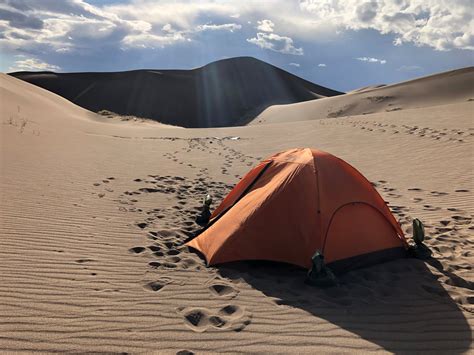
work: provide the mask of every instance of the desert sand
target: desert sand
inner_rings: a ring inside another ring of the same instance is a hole
[[[474,301],[473,281],[474,209],[473,149],[474,139],[472,90],[470,69],[444,79],[452,89],[468,87],[451,96],[441,95],[432,100],[411,95],[420,81],[376,89],[376,96],[392,96],[406,103],[402,110],[388,110],[377,101],[367,103],[362,116],[357,110],[342,118],[327,118],[317,113],[303,117],[275,115],[274,123],[228,128],[186,129],[148,122],[100,117],[52,93],[8,75],[0,75],[1,144],[0,173],[0,349],[6,352],[146,352],[175,353],[186,350],[194,353],[241,352],[288,353],[417,352],[460,353],[473,351]],[[341,286],[321,290],[304,284],[305,271],[288,265],[246,262],[209,267],[196,255],[181,245],[198,227],[193,221],[206,192],[214,196],[214,208],[241,176],[264,157],[285,149],[306,146],[325,150],[346,160],[370,179],[387,202],[409,237],[412,218],[418,217],[426,224],[427,242],[435,257],[427,262],[415,259],[399,260],[351,272],[341,277]],[[302,106],[328,102],[338,97],[297,104]],[[266,121],[273,121],[269,112],[280,110],[272,106],[264,112]],[[350,95],[373,95],[371,90],[340,96],[342,101]]]

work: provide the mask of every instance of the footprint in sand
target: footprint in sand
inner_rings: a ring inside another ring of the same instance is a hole
[[[180,312],[184,319],[186,325],[192,330],[196,332],[204,332],[210,325],[209,319],[210,315],[209,309],[201,308],[187,308],[183,309],[178,309],[178,312]]]
[[[149,248],[147,249],[149,249],[153,252],[157,252],[161,251],[162,247],[158,245],[151,245],[147,247]]]
[[[195,308],[191,307],[185,308],[178,308],[177,311],[183,318],[185,325],[193,331],[196,332],[204,332],[209,329],[232,330],[238,332],[242,330],[251,323],[251,314],[241,307],[240,306],[228,304],[215,311],[205,308]]]
[[[400,198],[402,195],[390,192],[391,193],[386,194],[389,196],[393,198]]]
[[[238,294],[240,292],[231,285],[229,283],[218,280],[212,280],[209,284],[209,290],[214,297],[217,297],[223,299],[230,299],[235,298]]]
[[[451,217],[453,219],[454,219],[456,224],[465,225],[467,225],[471,223],[472,219],[468,217],[456,215]]]
[[[424,207],[423,209],[427,211],[436,211],[441,209],[442,208],[430,205],[425,205],[422,207]]]
[[[445,233],[450,232],[454,229],[453,228],[445,227],[437,227],[436,230],[437,233],[441,234]]]
[[[176,256],[180,254],[181,252],[177,249],[172,248],[170,249],[165,253],[169,256]]]
[[[150,290],[156,292],[160,291],[160,290],[166,285],[162,283],[155,281],[157,282],[151,282],[147,283],[144,287],[145,289]]]
[[[135,254],[139,254],[145,251],[147,249],[143,247],[132,247],[134,248],[130,248],[129,251],[130,252]]]
[[[161,291],[165,286],[172,283],[172,280],[169,278],[163,278],[153,281],[147,282],[144,286],[145,289],[150,291],[157,292]]]
[[[157,261],[152,261],[148,263],[149,266],[153,268],[157,268],[161,267],[162,263]]]

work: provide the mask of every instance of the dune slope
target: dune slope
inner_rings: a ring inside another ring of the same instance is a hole
[[[391,85],[372,86],[353,91],[347,94],[315,101],[283,105],[275,105],[268,108],[254,119],[251,124],[298,121],[325,118],[331,118],[371,114],[381,112],[389,112],[417,108],[464,102],[474,99],[474,67],[468,67]]]
[[[141,70],[111,73],[86,73],[16,72],[11,75],[46,89],[66,98],[76,104],[94,112],[105,109],[119,114],[150,118],[163,123],[186,127],[215,127],[244,125],[269,105],[292,103],[341,94],[342,93],[322,87],[302,79],[274,66],[250,57],[224,59],[193,70]]]

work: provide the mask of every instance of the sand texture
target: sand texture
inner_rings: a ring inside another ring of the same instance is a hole
[[[95,115],[50,92],[10,76],[0,74],[0,348],[5,352],[153,352],[174,354],[183,350],[199,353],[303,353],[434,352],[442,354],[472,352],[474,317],[474,223],[473,114],[474,102],[466,101],[470,93],[434,105],[410,103],[409,110],[379,110],[379,103],[374,103],[375,114],[286,122],[229,128],[185,129],[144,122],[116,120]],[[372,181],[409,235],[414,216],[426,223],[427,245],[435,252],[432,260],[403,259],[351,272],[341,277],[339,287],[320,289],[304,285],[305,271],[288,265],[257,262],[244,262],[207,268],[200,258],[181,244],[200,227],[193,222],[205,193],[214,196],[213,208],[251,167],[270,154],[289,148],[306,146],[325,150],[346,160]],[[393,86],[373,90],[399,90]],[[369,90],[356,94],[348,95],[372,95]],[[458,75],[472,75],[470,69]]]

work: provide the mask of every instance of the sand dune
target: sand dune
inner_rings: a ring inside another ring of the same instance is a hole
[[[1,75],[0,226],[0,349],[5,352],[154,352],[172,354],[187,350],[195,353],[242,352],[261,353],[370,352],[411,352],[464,353],[474,351],[472,337],[474,323],[473,306],[474,185],[472,159],[474,132],[472,125],[473,101],[363,116],[216,129],[183,129],[132,121],[125,122],[99,117],[49,92],[9,76]],[[211,193],[216,205],[251,166],[272,153],[295,146],[310,146],[328,151],[350,162],[372,181],[408,234],[413,216],[425,221],[429,244],[435,255],[428,263],[414,259],[399,260],[345,274],[339,287],[320,289],[304,285],[305,271],[288,265],[246,262],[207,268],[201,259],[181,244],[200,227],[193,222],[204,194]]]
[[[31,117],[35,116],[40,112],[45,112],[48,114],[42,115],[42,120],[48,122],[52,120],[55,124],[60,117],[66,117],[69,122],[71,117],[88,120],[94,118],[95,114],[76,105],[63,98],[48,91],[33,87],[32,85],[24,82],[2,73],[0,73],[0,93],[2,118],[7,118],[20,124],[21,117]]]
[[[186,127],[215,127],[244,125],[270,105],[300,102],[342,93],[322,87],[302,79],[274,66],[250,57],[241,57],[218,61],[193,70],[141,70],[111,73],[88,73],[16,72],[11,75],[51,91],[86,109],[96,112],[105,109],[119,114],[150,118],[163,123]]]
[[[468,67],[391,85],[380,85],[370,86],[355,90],[347,94],[316,101],[306,102],[284,105],[275,105],[268,108],[254,119],[251,124],[299,121],[323,118],[331,118],[371,114],[381,112],[390,112],[409,109],[465,102],[469,100],[474,100],[474,67]]]

